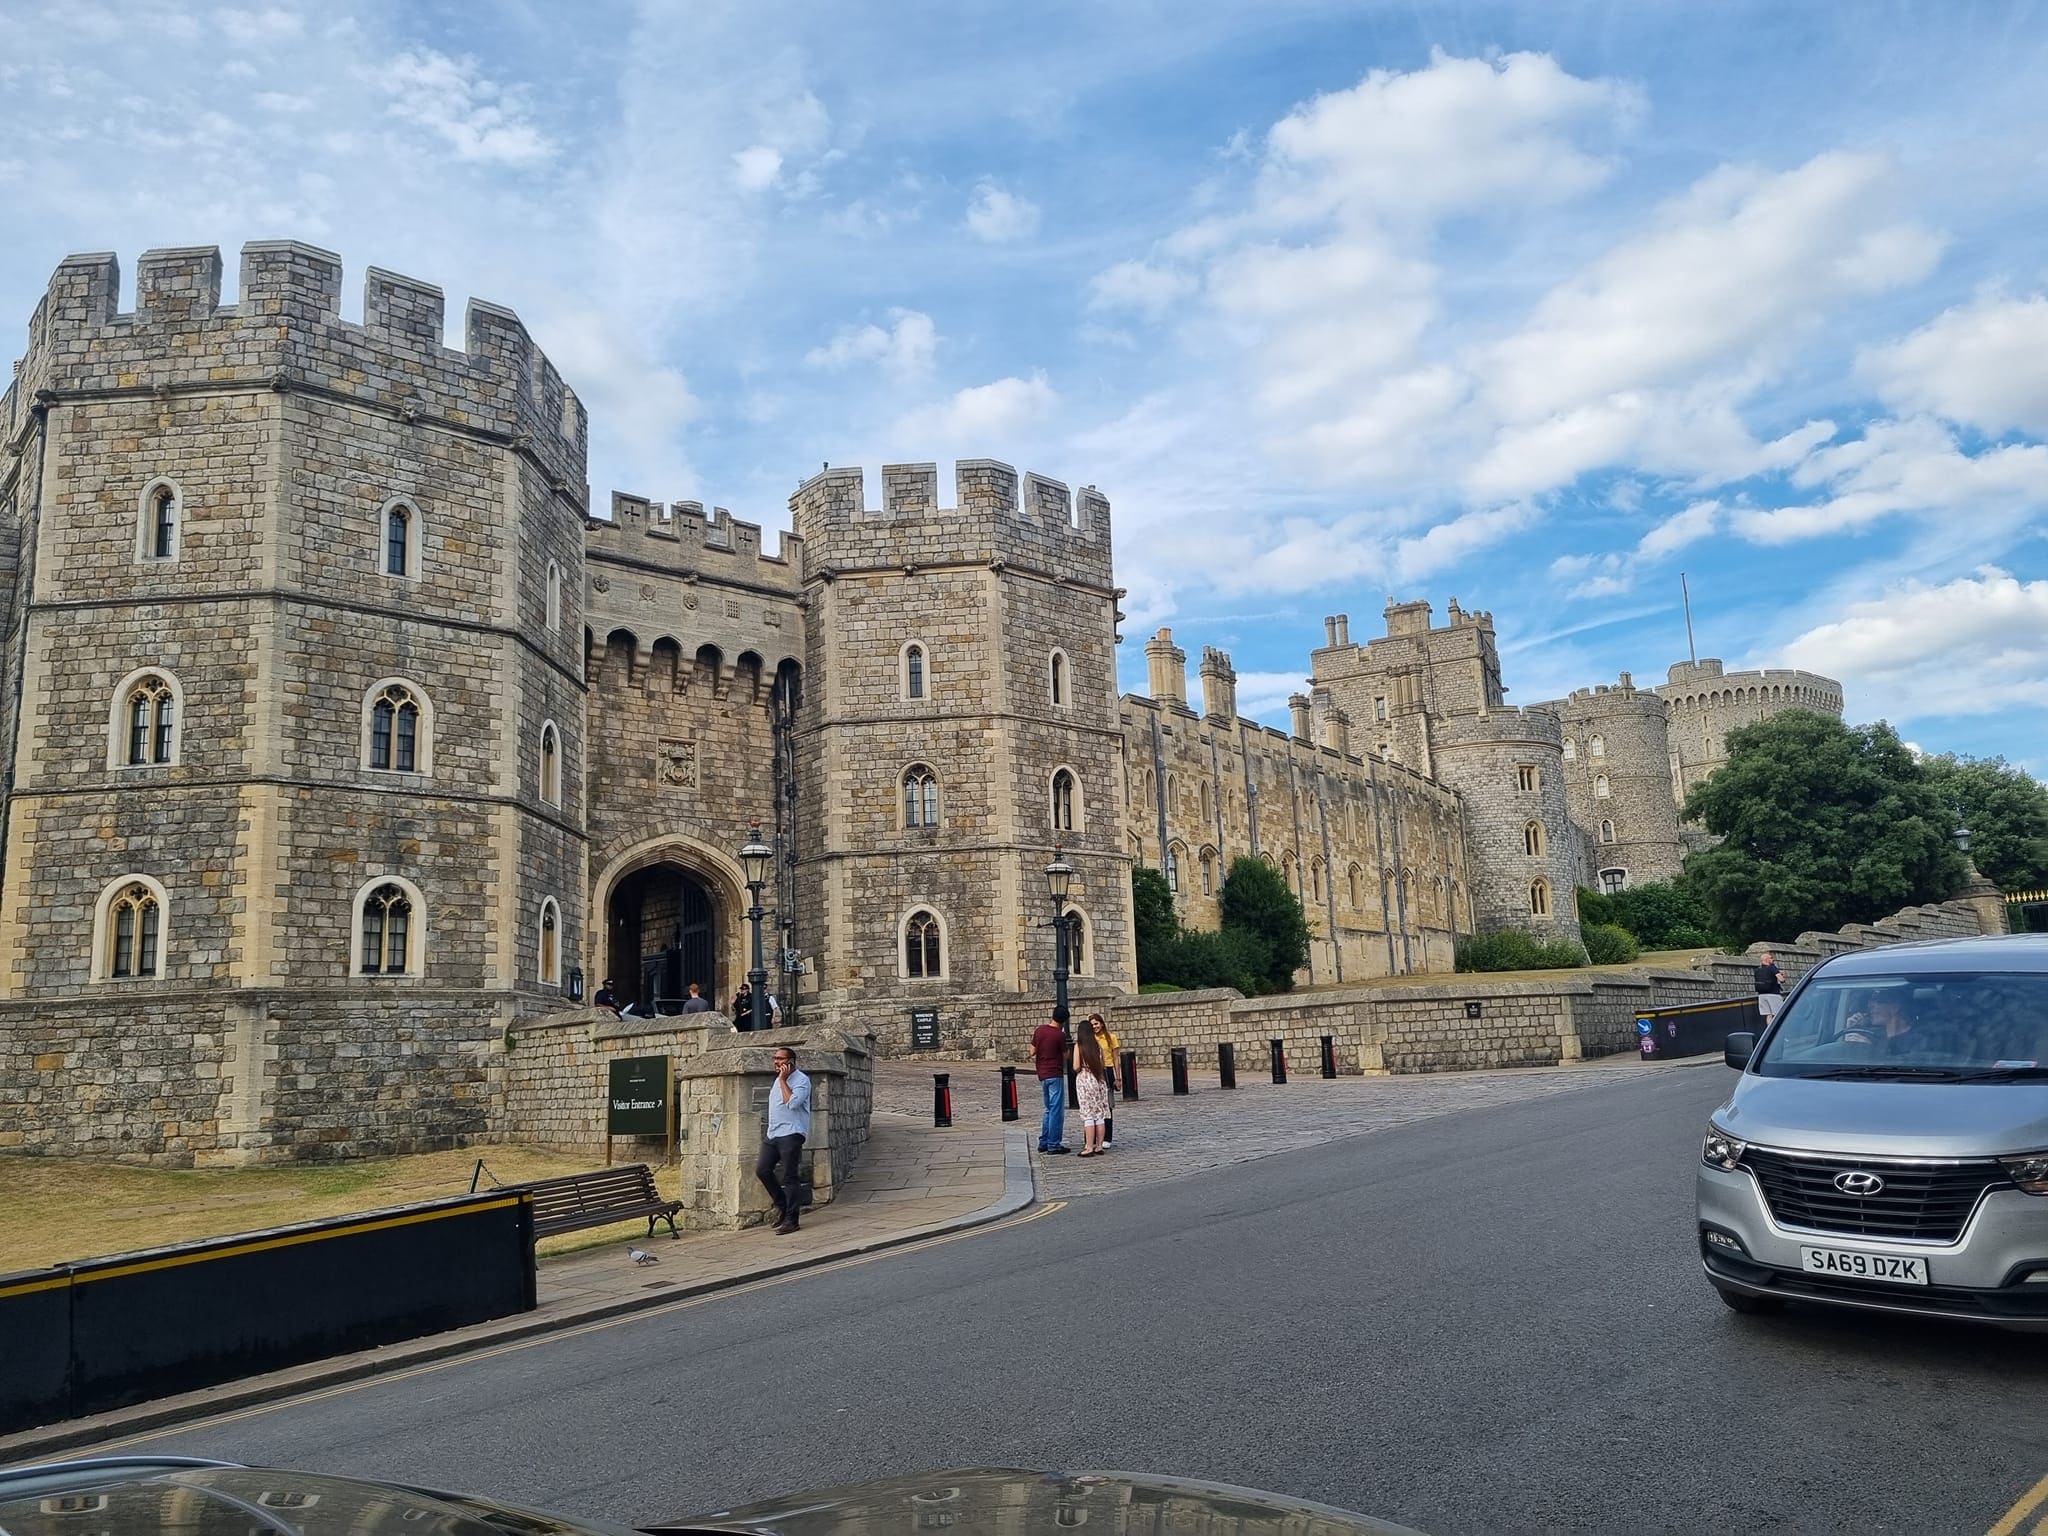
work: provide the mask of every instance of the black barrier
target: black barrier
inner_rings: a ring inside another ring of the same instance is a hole
[[[1140,1097],[1139,1093],[1137,1067],[1137,1052],[1127,1049],[1120,1053],[1122,1076],[1121,1096],[1128,1101],[1137,1101]]]
[[[1338,1076],[1334,1046],[1334,1036],[1324,1035],[1319,1037],[1320,1044],[1321,1076],[1326,1079],[1334,1079]]]
[[[1065,1073],[1065,1106],[1069,1111],[1078,1107],[1077,1074],[1071,1063],[1071,1044],[1065,1049],[1068,1062]]]
[[[22,1429],[531,1310],[536,1306],[530,1194],[499,1191],[89,1260],[0,1281],[0,1337],[11,1341],[0,1379],[0,1433]],[[53,1348],[64,1356],[62,1372],[52,1370]]]
[[[1754,996],[1662,1008],[1637,1010],[1636,1021],[1640,1057],[1645,1061],[1671,1059],[1722,1052],[1727,1034],[1747,1030],[1760,1031],[1762,1022]]]
[[[54,1268],[0,1276],[0,1340],[4,1340],[4,1365],[0,1365],[0,1431],[20,1429],[69,1415],[72,1283],[69,1270]]]
[[[933,1073],[933,1112],[935,1128],[949,1128],[952,1124],[952,1111],[949,1080],[950,1073]]]
[[[1015,1066],[1006,1065],[1000,1068],[1001,1094],[1001,1121],[1012,1122],[1019,1119],[1019,1105]]]
[[[1284,1041],[1279,1038],[1272,1038],[1269,1042],[1271,1069],[1271,1079],[1274,1084],[1285,1084],[1287,1080],[1287,1071],[1284,1046]]]
[[[1227,1042],[1220,1042],[1218,1048],[1219,1086],[1224,1089],[1235,1089],[1237,1085],[1234,1049],[1234,1044]]]
[[[1170,1050],[1171,1093],[1175,1095],[1184,1096],[1189,1094],[1187,1049],[1183,1047],[1175,1047]]]

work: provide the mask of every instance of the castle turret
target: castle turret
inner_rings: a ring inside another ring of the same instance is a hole
[[[1186,702],[1186,652],[1173,644],[1170,628],[1162,628],[1145,645],[1149,690],[1152,697],[1162,702],[1184,706]]]
[[[1211,718],[1227,722],[1236,718],[1236,675],[1227,654],[1213,647],[1205,647],[1200,668],[1205,714]]]

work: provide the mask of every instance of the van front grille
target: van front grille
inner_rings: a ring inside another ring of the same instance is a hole
[[[1989,1159],[1954,1162],[1921,1162],[1789,1155],[1751,1146],[1745,1150],[1740,1163],[1754,1174],[1774,1218],[1783,1225],[1863,1237],[1954,1243],[1986,1190],[2011,1184],[2001,1164]],[[1843,1173],[1870,1173],[1883,1181],[1880,1191],[1860,1196],[1843,1191],[1835,1180]]]

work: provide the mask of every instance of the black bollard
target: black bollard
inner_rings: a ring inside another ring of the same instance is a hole
[[[1122,1097],[1129,1101],[1137,1101],[1140,1097],[1139,1093],[1137,1071],[1137,1052],[1127,1049],[1121,1052],[1122,1084]]]
[[[1324,1035],[1320,1037],[1321,1067],[1321,1076],[1326,1079],[1334,1079],[1338,1076],[1334,1046],[1334,1036]]]
[[[952,1125],[949,1073],[933,1073],[933,1111],[935,1127],[946,1128]]]
[[[1006,1065],[1001,1068],[1001,1121],[1012,1122],[1019,1119],[1019,1105],[1015,1066]]]
[[[1172,1094],[1183,1096],[1189,1094],[1187,1050],[1182,1047],[1175,1047],[1170,1049],[1171,1088]]]
[[[1233,1089],[1237,1086],[1234,1050],[1234,1043],[1223,1042],[1218,1045],[1218,1060],[1220,1087],[1224,1089]]]
[[[1274,1084],[1286,1084],[1287,1074],[1284,1045],[1284,1041],[1279,1038],[1274,1038],[1269,1041],[1271,1065],[1271,1079]]]
[[[1078,1106],[1077,1079],[1076,1070],[1069,1064],[1065,1074],[1065,1105],[1068,1110],[1073,1110]]]

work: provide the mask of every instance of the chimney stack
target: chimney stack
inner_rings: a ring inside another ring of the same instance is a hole
[[[1227,723],[1236,719],[1235,674],[1228,654],[1212,647],[1205,647],[1200,667],[1205,713],[1210,717]]]
[[[1173,644],[1170,628],[1162,628],[1145,644],[1151,698],[1157,701],[1186,707],[1185,651]]]

